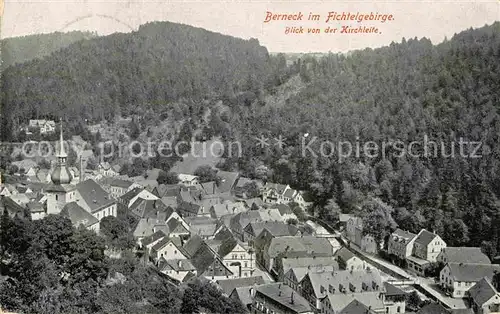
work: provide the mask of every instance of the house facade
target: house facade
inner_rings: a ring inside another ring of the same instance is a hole
[[[464,264],[448,263],[441,271],[439,277],[439,283],[442,289],[451,293],[453,298],[463,298],[467,296],[466,292],[474,286],[477,282],[486,277],[491,281],[495,272],[500,272],[500,265],[486,264]]]
[[[397,228],[391,235],[388,242],[388,253],[397,256],[399,259],[404,260],[412,254],[413,249],[413,245],[417,235],[407,231]]]

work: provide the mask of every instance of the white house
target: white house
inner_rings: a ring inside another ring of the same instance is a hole
[[[495,271],[500,271],[500,265],[488,264],[466,264],[448,263],[441,271],[439,277],[440,286],[445,290],[452,292],[452,297],[457,298],[462,298],[466,297],[466,292],[482,279],[486,276],[490,281],[493,277]]]

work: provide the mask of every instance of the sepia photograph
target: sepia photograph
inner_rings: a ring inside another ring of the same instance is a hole
[[[0,314],[500,314],[500,0],[309,0],[0,0]]]

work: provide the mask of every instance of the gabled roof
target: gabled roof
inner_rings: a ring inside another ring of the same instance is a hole
[[[300,252],[312,254],[316,256],[333,256],[333,249],[331,243],[325,238],[319,238],[311,236],[296,237],[290,236],[284,237],[278,237],[272,239],[268,249],[268,253],[270,257],[275,257],[279,254],[283,252]]]
[[[156,251],[156,252],[170,243],[174,244],[183,254],[184,252],[184,250],[182,248],[180,240],[181,239],[175,238],[164,237],[162,240],[157,243],[152,247],[152,251]]]
[[[99,222],[100,221],[80,206],[76,202],[72,202],[66,204],[61,211],[61,215],[66,217],[70,219],[73,225],[76,227],[82,223],[85,227],[89,227]]]
[[[165,221],[169,217],[175,211],[171,207],[167,207],[161,200],[149,200],[138,198],[129,208],[132,213],[137,216],[141,218],[158,218],[163,217]]]
[[[293,214],[293,212],[289,205],[283,204],[276,204],[275,206],[279,211],[282,216],[285,215],[289,215]]]
[[[450,313],[443,305],[436,303],[432,303],[422,307],[417,313],[418,314],[450,314]]]
[[[230,227],[233,231],[236,230],[243,230],[249,223],[254,222],[258,222],[262,220],[261,216],[259,212],[260,211],[246,211],[248,212],[244,212],[236,214],[230,221]]]
[[[408,231],[407,231],[397,228],[392,234],[392,236],[398,236],[396,237],[407,239],[405,240],[410,241],[417,236],[417,235]]]
[[[221,193],[223,193],[231,191],[231,190],[235,184],[235,183],[239,176],[239,172],[233,172],[221,171],[219,170],[216,175],[221,179],[218,189]]]
[[[165,261],[170,267],[172,270],[177,271],[193,271],[197,269],[192,265],[192,264],[190,260],[186,259],[170,259]]]
[[[468,290],[468,294],[473,300],[477,305],[481,306],[495,296],[497,296],[498,303],[500,303],[500,296],[498,296],[498,292],[496,290],[493,286],[489,278],[484,277],[472,287],[472,288]]]
[[[287,190],[286,188],[284,195],[282,196],[292,199],[294,197],[297,192],[296,190],[289,188]]]
[[[274,301],[289,309],[290,313],[305,313],[312,312],[311,306],[307,300],[291,288],[287,286],[283,283],[272,283],[261,285],[256,287],[256,294]]]
[[[125,188],[129,188],[133,183],[133,182],[121,179],[116,178],[111,181],[110,186],[115,187]]]
[[[226,295],[230,295],[233,291],[234,289],[242,287],[250,287],[256,285],[264,284],[265,283],[262,277],[260,276],[257,276],[253,277],[244,277],[232,279],[217,280],[217,283]]]
[[[90,209],[92,213],[104,207],[112,205],[115,201],[103,188],[92,179],[88,179],[76,185],[76,188],[79,194]]]
[[[141,219],[140,219],[135,228],[133,233],[134,237],[147,237],[151,235],[156,231],[158,231],[154,229],[159,229],[160,225],[162,230],[166,235],[170,233],[164,221],[162,222],[156,219],[147,218],[143,218]]]
[[[218,189],[215,181],[209,181],[211,182],[200,183],[201,187],[205,193],[205,194],[209,195],[218,193]]]
[[[303,268],[313,272],[327,272],[338,271],[339,267],[338,262],[329,256],[321,256],[319,257],[311,256],[305,253],[301,256],[296,256],[292,258],[287,258],[282,260],[283,268],[285,272],[292,268],[298,269]]]
[[[123,202],[127,204],[135,197],[141,192],[145,189],[141,187],[138,187],[134,188],[118,198]]]
[[[335,256],[339,258],[343,261],[345,262],[355,257],[354,253],[351,252],[351,251],[344,247],[340,248],[335,254]]]
[[[466,264],[448,263],[447,266],[449,267],[451,276],[455,281],[466,282],[476,282],[480,280],[485,277],[492,278],[495,271],[500,271],[500,265],[492,264]]]
[[[169,226],[170,233],[177,232],[175,233],[180,233],[184,232],[185,233],[189,233],[189,232],[179,220],[172,218],[167,222],[168,228]]]
[[[204,243],[203,239],[199,236],[195,234],[194,233],[184,245],[183,247],[185,252],[187,253],[188,257],[192,257],[200,248]]]
[[[384,282],[385,289],[386,291],[385,295],[388,296],[403,296],[408,294],[404,291],[388,282]]]
[[[299,232],[298,228],[292,225],[281,222],[273,222],[270,221],[266,222],[254,222],[250,223],[243,229],[247,232],[256,237],[265,229],[272,235],[276,237],[287,236],[294,236]]]
[[[192,257],[191,260],[192,263],[196,268],[199,275],[203,274],[214,262],[216,259],[219,260],[219,264],[223,267],[225,267],[228,272],[231,272],[222,262],[215,254],[210,248],[209,246],[205,245],[201,245],[200,247]]]
[[[247,288],[249,287],[238,287],[233,290],[233,291],[230,296],[232,299],[236,299],[240,302],[245,306],[250,306],[253,302],[253,297],[252,297],[250,289]]]
[[[375,313],[375,312],[362,303],[355,299],[350,303],[342,310],[341,310],[339,314],[359,314],[363,313],[370,314]]]
[[[447,259],[446,262],[450,263],[479,264],[490,264],[489,258],[483,253],[479,247],[447,247],[443,249],[441,254],[445,255]]]
[[[426,246],[431,242],[437,237],[437,235],[433,233],[426,230],[427,229],[422,229],[415,240],[415,242],[420,244],[424,246]]]
[[[8,210],[7,211],[10,216],[19,215],[23,215],[24,209],[24,208],[12,200],[10,197],[1,195],[0,198],[0,210],[1,210],[0,214],[3,214],[4,210]]]
[[[286,190],[288,186],[286,185],[275,183],[267,182],[264,186],[263,188],[266,190],[272,190],[270,189],[276,190],[277,193],[281,195],[282,194],[283,194],[285,190]]]
[[[256,198],[252,198],[244,200],[245,203],[247,207],[251,208],[253,204],[255,204],[259,207],[264,205],[264,203],[262,199],[258,197],[254,197]]]
[[[163,231],[159,230],[147,237],[144,238],[141,242],[142,245],[145,246],[149,245],[149,244],[154,242],[167,236]]]
[[[371,269],[368,271],[353,271],[347,270],[332,272],[310,272],[304,277],[303,281],[309,281],[312,287],[312,289],[316,298],[324,298],[328,293],[328,289],[330,285],[334,288],[337,293],[340,292],[341,286],[346,293],[351,293],[375,291],[382,291],[386,288],[382,285],[382,281],[379,270]],[[321,287],[327,289],[322,291]],[[350,291],[352,287],[354,291]]]

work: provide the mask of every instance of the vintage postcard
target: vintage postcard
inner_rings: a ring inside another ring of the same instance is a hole
[[[500,314],[500,0],[206,0],[0,0],[0,313],[81,314],[234,313],[274,314]]]

